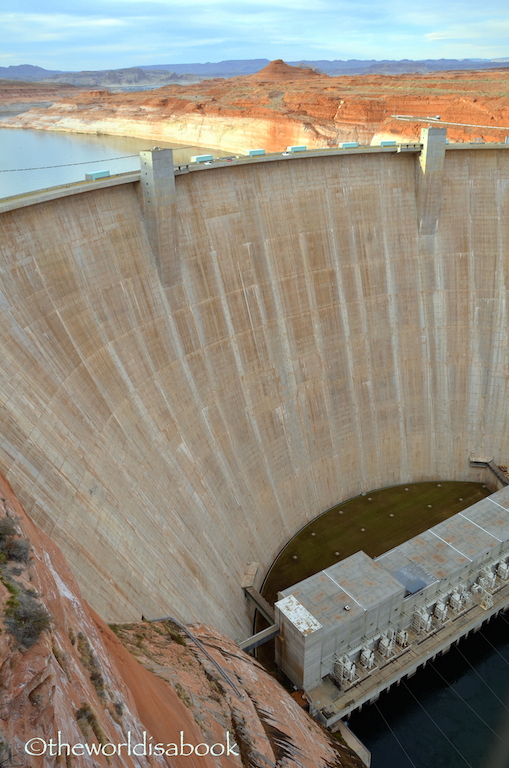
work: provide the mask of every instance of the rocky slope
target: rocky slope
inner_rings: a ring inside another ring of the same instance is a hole
[[[396,120],[392,115],[407,115],[424,118],[438,114],[447,125],[451,141],[470,141],[474,137],[482,137],[487,141],[501,141],[509,131],[509,70],[442,72],[423,75],[328,77],[312,70],[289,66],[276,60],[256,74],[227,80],[209,80],[193,86],[168,86],[148,92],[113,94],[106,91],[89,92],[61,100],[48,109],[31,111],[3,122],[3,127],[26,127],[64,131],[114,134],[206,146],[240,152],[259,146],[276,152],[291,144],[305,143],[309,148],[333,146],[342,141],[355,140],[367,144],[385,136],[416,140],[425,122]],[[452,123],[468,124],[473,127],[457,126]]]
[[[136,87],[140,89],[152,88],[170,83],[179,83],[190,84],[199,82],[206,78],[187,74],[178,74],[174,72],[160,69],[154,70],[147,70],[137,67],[131,67],[115,70],[74,72],[48,75],[43,78],[42,82],[62,83],[71,84],[75,86],[102,87],[112,90],[121,89],[125,87]]]
[[[1,693],[0,764],[34,768],[106,766],[114,767],[169,766],[176,768],[234,768],[238,766],[257,768],[360,766],[359,760],[319,727],[259,665],[225,637],[206,627],[193,628],[224,673],[168,623],[114,627],[118,637],[86,605],[59,549],[28,519],[4,478],[0,476],[0,598],[2,609],[0,688]],[[180,752],[180,731],[185,743],[204,751],[213,744],[217,756],[173,755]],[[147,747],[158,743],[169,745],[164,756]],[[57,744],[59,731],[61,744],[69,744],[75,754]],[[231,755],[220,754],[222,748],[229,745]]]
[[[25,111],[33,107],[46,107],[50,105],[54,102],[60,102],[64,99],[71,99],[82,90],[69,85],[63,85],[59,84],[49,85],[41,83],[31,83],[15,80],[4,80],[0,79],[0,114],[7,112],[21,111]]]

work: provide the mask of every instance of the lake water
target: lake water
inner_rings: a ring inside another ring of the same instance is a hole
[[[151,149],[154,145],[173,148],[175,164],[183,164],[189,162],[192,155],[209,153],[216,157],[231,155],[231,152],[185,145],[172,144],[151,140],[101,135],[73,134],[23,129],[0,129],[0,198],[8,197],[62,184],[83,180],[86,172],[109,170],[111,175],[140,169],[139,152],[145,149]]]

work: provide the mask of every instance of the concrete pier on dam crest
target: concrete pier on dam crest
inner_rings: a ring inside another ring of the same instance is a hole
[[[88,601],[107,621],[126,621],[171,614],[183,622],[204,621],[240,640],[251,634],[251,610],[240,586],[247,562],[261,563],[256,590],[279,549],[309,520],[342,500],[374,488],[430,479],[485,480],[487,469],[471,467],[467,457],[488,455],[505,462],[509,453],[508,336],[509,151],[507,145],[445,145],[445,130],[429,128],[418,146],[400,151],[395,147],[316,151],[291,157],[269,156],[175,172],[168,151],[143,152],[141,173],[22,196],[0,203],[0,256],[1,274],[0,465],[31,516],[64,551]]]

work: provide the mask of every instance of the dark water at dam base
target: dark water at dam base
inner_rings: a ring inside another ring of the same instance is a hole
[[[460,643],[443,656],[428,664],[413,677],[381,696],[377,702],[352,715],[348,725],[372,753],[372,768],[497,768],[506,768],[509,764],[509,752],[503,762],[493,762],[493,750],[507,740],[507,733],[504,727],[509,711],[509,619],[506,613],[500,616]]]

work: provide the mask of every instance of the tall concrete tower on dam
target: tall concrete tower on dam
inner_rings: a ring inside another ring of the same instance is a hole
[[[376,487],[437,478],[479,479],[468,460],[471,453],[506,460],[509,454],[509,329],[507,284],[509,279],[509,147],[449,145],[438,135],[424,147],[398,151],[396,147],[314,152],[297,157],[274,156],[177,171],[163,196],[155,157],[147,157],[142,172],[4,203],[1,216],[0,466],[33,518],[63,548],[88,600],[107,621],[124,621],[172,613],[182,621],[206,621],[238,638],[249,634],[250,622],[240,582],[248,561],[259,560],[261,576],[285,542],[304,524],[339,501]],[[149,209],[143,180],[156,195]]]

